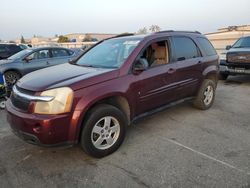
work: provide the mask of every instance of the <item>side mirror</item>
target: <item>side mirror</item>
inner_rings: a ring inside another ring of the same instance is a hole
[[[135,74],[139,74],[144,71],[148,69],[149,65],[147,60],[142,58],[141,58],[135,62],[133,68],[133,73]]]
[[[32,57],[30,56],[28,56],[24,58],[24,61],[28,62],[27,63],[32,60]]]
[[[226,50],[228,50],[232,48],[232,46],[231,45],[227,45],[226,48]]]

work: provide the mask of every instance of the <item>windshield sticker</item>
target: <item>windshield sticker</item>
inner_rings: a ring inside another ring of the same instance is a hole
[[[127,45],[136,45],[141,41],[137,40],[139,41],[126,41],[122,44]]]

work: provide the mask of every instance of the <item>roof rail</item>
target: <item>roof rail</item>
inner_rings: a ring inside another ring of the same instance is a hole
[[[202,34],[198,31],[179,31],[171,30],[168,30],[164,31],[160,31],[155,33],[163,33],[174,32],[187,33],[191,33]]]

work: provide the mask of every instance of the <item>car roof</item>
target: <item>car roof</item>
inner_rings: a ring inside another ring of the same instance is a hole
[[[129,34],[119,35],[105,40],[114,39],[129,39],[127,40],[136,39],[142,40],[148,38],[155,38],[167,36],[181,35],[188,36],[196,36],[205,37],[200,32],[196,31],[182,31],[166,30],[168,31],[163,31],[157,32],[150,34],[141,35]]]

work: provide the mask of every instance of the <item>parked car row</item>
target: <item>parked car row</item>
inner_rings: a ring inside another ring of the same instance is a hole
[[[6,102],[7,118],[14,133],[22,139],[30,143],[45,146],[69,145],[80,144],[85,152],[95,157],[105,157],[118,149],[125,138],[127,126],[137,119],[161,110],[183,101],[192,99],[195,107],[204,110],[209,109],[214,102],[219,70],[219,57],[207,38],[198,32],[165,31],[147,35],[136,36],[132,35],[114,37],[100,42],[88,50],[75,60],[69,63],[64,63],[76,56],[72,51],[65,49],[51,48],[29,49],[19,53],[2,63],[1,66],[5,73],[7,68],[11,74],[6,74],[6,80],[11,83],[14,71],[11,65],[16,64],[18,73],[14,79],[16,81],[18,76],[26,75],[15,83],[10,99]],[[40,70],[26,74],[38,68],[44,68]],[[43,67],[59,64],[63,64],[47,68]]]

